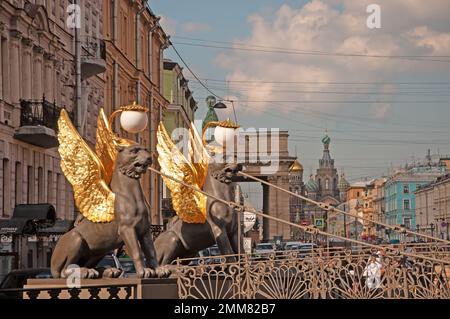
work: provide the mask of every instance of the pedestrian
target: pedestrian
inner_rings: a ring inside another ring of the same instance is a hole
[[[372,254],[369,259],[366,267],[363,273],[363,277],[367,278],[366,279],[366,286],[370,289],[377,289],[380,287],[381,281],[382,268],[383,268],[381,263],[377,261],[378,255],[376,254]]]

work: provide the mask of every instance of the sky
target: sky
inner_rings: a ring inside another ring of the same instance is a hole
[[[393,168],[424,159],[428,148],[434,154],[450,154],[450,18],[450,1],[444,0],[320,0],[309,1],[241,0],[216,1],[206,0],[150,0],[150,8],[161,17],[161,23],[177,50],[192,70],[212,92],[225,99],[233,100],[239,122],[243,127],[276,128],[289,131],[289,146],[291,155],[296,155],[305,168],[304,180],[317,169],[323,148],[321,140],[327,130],[331,138],[331,154],[340,173],[344,172],[348,180],[354,181],[387,175]],[[195,118],[202,119],[206,112],[205,97],[210,95],[185,68],[184,73],[200,107]],[[366,22],[368,16],[367,5],[377,3],[381,11],[381,28],[369,29]],[[233,118],[232,108],[229,102],[229,108],[217,111],[220,119]],[[166,57],[183,64],[170,47],[166,52]]]

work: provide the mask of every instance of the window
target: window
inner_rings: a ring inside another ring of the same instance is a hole
[[[45,199],[44,198],[44,176],[43,169],[44,168],[40,167],[38,169],[38,203],[44,203]]]
[[[2,203],[2,211],[4,216],[7,216],[9,212],[10,208],[10,197],[11,193],[10,186],[10,171],[9,160],[5,158],[4,160],[3,158],[3,177],[2,186],[3,190]]]
[[[409,194],[409,185],[404,185],[403,188],[403,193],[405,194]]]
[[[53,204],[53,176],[51,171],[48,171],[47,174],[47,203],[52,204]]]
[[[409,199],[405,199],[403,202],[403,206],[404,210],[410,210],[410,201]]]
[[[28,250],[27,259],[27,267],[29,268],[33,268],[33,250],[31,249]]]
[[[52,252],[52,248],[47,248],[46,255],[46,266],[49,268],[52,266],[50,265],[51,263]]]
[[[152,44],[153,44],[152,36],[152,32],[149,32],[148,35],[148,68],[149,78],[152,79],[152,52],[153,48]]]
[[[29,204],[33,204],[34,202],[34,181],[35,183],[34,176],[34,171],[32,166],[28,166],[27,169],[28,186],[27,193],[27,203]]]
[[[2,85],[0,98],[5,99],[5,95],[6,96],[9,89],[9,85],[8,84],[10,80],[9,77],[9,60],[8,62],[9,56],[9,48],[7,44],[7,39],[0,36],[0,40],[1,44],[0,48],[2,51],[0,55],[1,57],[0,64],[2,64],[0,77],[2,81],[1,80],[1,85]]]
[[[56,210],[58,215],[58,213],[61,214],[63,211],[63,206],[61,200],[61,194],[63,191],[62,179],[61,174],[57,173],[56,176]],[[58,216],[62,217],[64,216],[64,214]]]
[[[20,162],[16,162],[15,169],[15,204],[17,205],[22,203],[22,167]]]
[[[325,184],[325,189],[328,190],[329,188],[329,179],[326,179]]]
[[[403,223],[405,228],[410,229],[411,229],[411,218],[404,218],[404,222]]]

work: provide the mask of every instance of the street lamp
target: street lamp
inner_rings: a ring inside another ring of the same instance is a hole
[[[147,127],[148,123],[148,117],[146,113],[149,111],[146,107],[139,105],[135,101],[132,105],[122,106],[119,109],[112,113],[109,119],[109,124],[112,128],[113,121],[116,116],[120,114],[120,122],[121,126],[125,131],[136,134],[142,131]]]

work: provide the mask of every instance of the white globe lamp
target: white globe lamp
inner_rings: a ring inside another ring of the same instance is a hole
[[[120,124],[123,130],[135,134],[143,131],[147,127],[148,123],[148,119],[147,112],[150,111],[146,107],[139,105],[135,101],[132,105],[122,106],[110,115],[109,122],[110,127],[113,127],[113,122],[116,116],[120,115]]]
[[[236,131],[234,128],[230,128],[219,126],[217,126],[214,131],[214,138],[217,143],[221,146],[228,145],[230,145],[234,143],[234,139],[236,135]]]
[[[147,127],[148,123],[148,118],[146,113],[141,111],[123,111],[121,114],[120,119],[120,123],[122,128],[126,131],[132,133],[137,133],[141,132]]]

